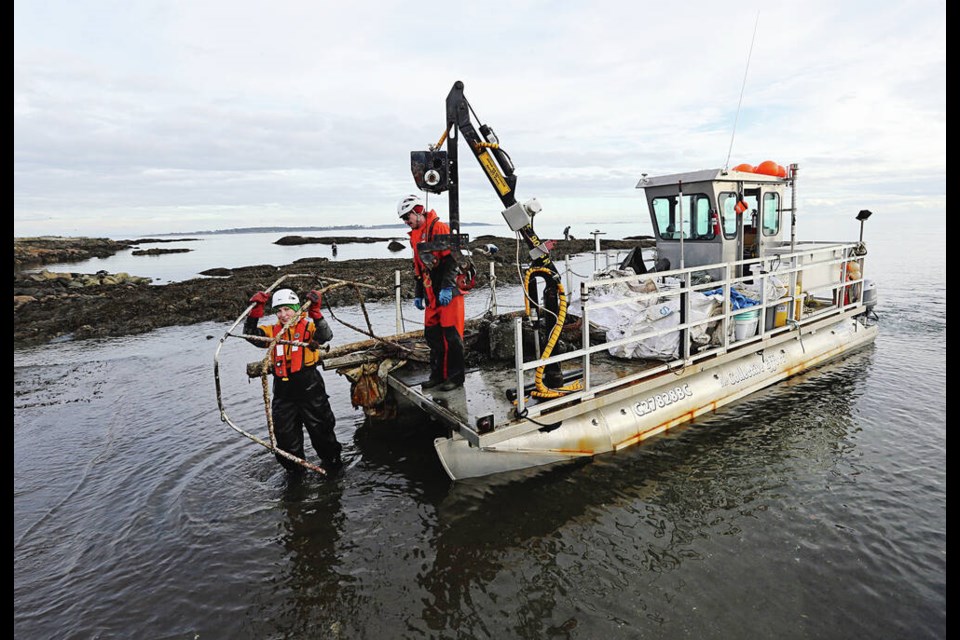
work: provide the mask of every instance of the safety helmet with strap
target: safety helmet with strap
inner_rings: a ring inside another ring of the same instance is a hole
[[[300,301],[295,292],[290,289],[278,289],[273,295],[271,304],[273,309],[277,309],[281,306],[287,305],[296,307],[296,310],[299,310]]]
[[[423,209],[420,197],[414,194],[410,194],[402,197],[397,206],[397,211],[400,218],[402,218],[413,211],[417,206],[421,206],[421,212]]]

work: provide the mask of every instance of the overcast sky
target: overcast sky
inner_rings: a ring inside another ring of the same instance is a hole
[[[624,221],[642,214],[642,192],[635,188],[641,173],[658,174],[759,162],[799,163],[798,210],[805,216],[853,216],[861,207],[891,215],[945,216],[945,2],[936,0],[679,2],[531,1],[460,3],[204,0],[14,1],[14,235],[107,236],[117,238],[240,227],[393,223],[397,199],[415,190],[408,154],[437,142],[444,129],[446,96],[455,80],[464,81],[466,95],[481,121],[493,127],[518,169],[517,198],[540,200],[544,216],[568,222]],[[461,222],[502,222],[500,202],[468,150],[461,145]],[[431,204],[445,215],[446,197],[432,196]]]

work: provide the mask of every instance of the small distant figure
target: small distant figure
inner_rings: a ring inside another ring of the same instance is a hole
[[[567,225],[563,231],[564,235],[564,240],[568,242],[571,238],[570,233],[570,225]]]
[[[333,256],[336,257],[338,252],[338,248],[336,242],[333,242],[331,246]]]
[[[476,253],[486,256],[491,257],[499,251],[499,247],[494,244],[487,244],[477,247],[473,250],[475,254]]]

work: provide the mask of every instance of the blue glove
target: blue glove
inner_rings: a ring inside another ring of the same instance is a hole
[[[453,297],[453,288],[445,288],[440,291],[438,298],[439,304],[442,306],[447,306],[451,301]]]
[[[413,303],[414,301],[414,306],[419,310],[424,310],[425,306],[425,302],[423,298],[419,297],[415,297]]]

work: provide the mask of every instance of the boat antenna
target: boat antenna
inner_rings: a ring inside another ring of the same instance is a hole
[[[746,66],[736,113],[734,125],[727,157],[723,167],[724,171],[728,168],[736,131],[737,124],[741,107],[744,90],[751,57],[756,35],[759,18],[759,10],[756,17],[755,25],[750,47]]]

